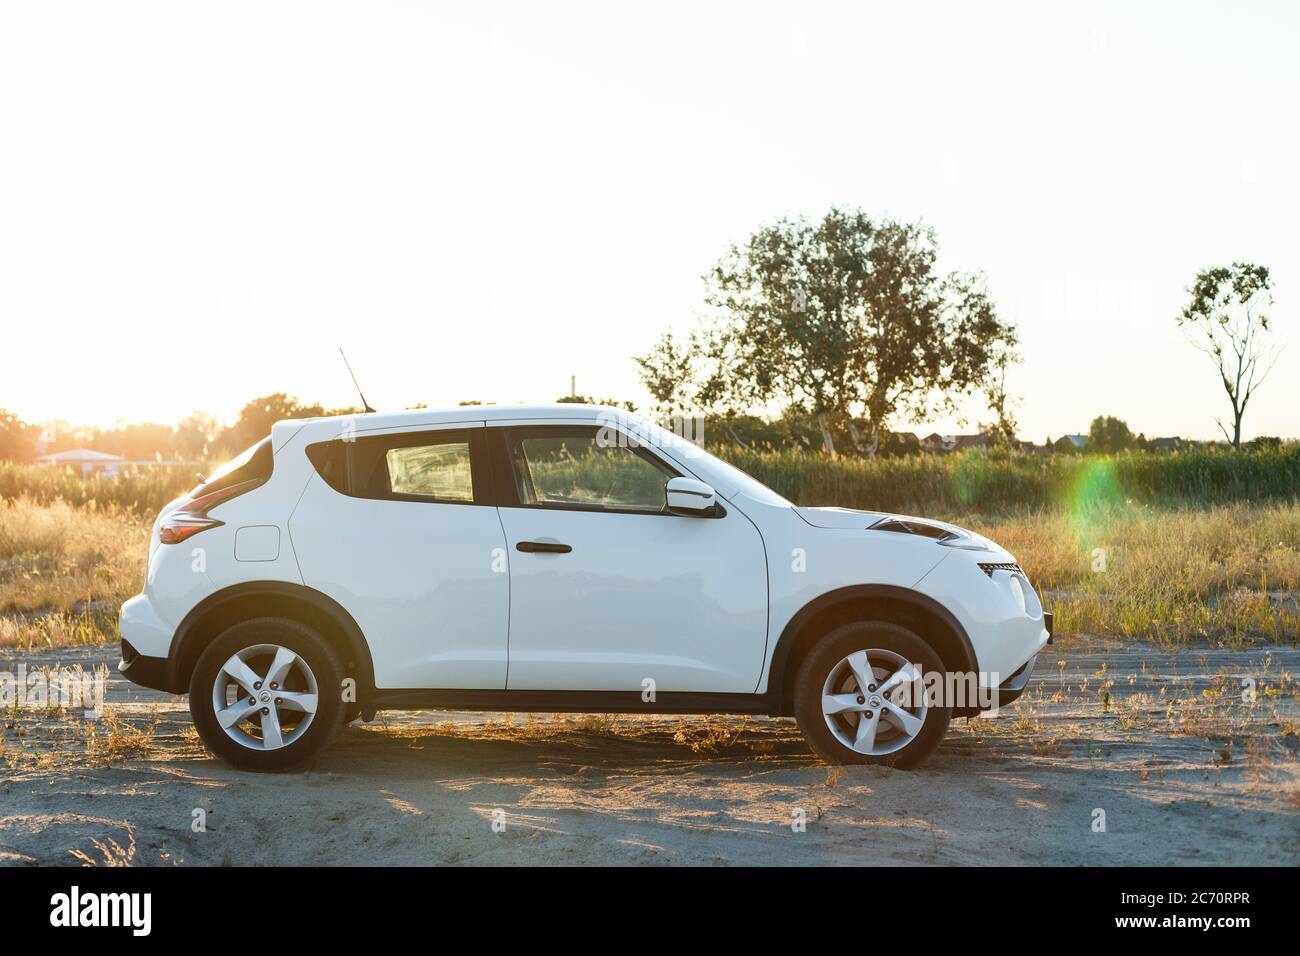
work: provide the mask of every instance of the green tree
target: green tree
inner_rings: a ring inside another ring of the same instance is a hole
[[[195,410],[176,426],[174,444],[177,455],[184,460],[194,461],[203,459],[208,456],[209,449],[215,441],[221,430],[219,423],[211,415]]]
[[[1209,356],[1214,363],[1232,408],[1232,429],[1230,433],[1223,420],[1215,419],[1225,437],[1238,449],[1241,444],[1241,424],[1249,401],[1275,364],[1279,350],[1266,343],[1271,321],[1263,311],[1273,303],[1269,270],[1265,267],[1243,262],[1234,262],[1231,266],[1206,269],[1200,272],[1189,290],[1191,300],[1178,319],[1178,324],[1192,335],[1192,344]]]
[[[0,408],[0,461],[27,462],[33,457],[35,450],[35,436],[36,428],[25,423],[16,414]]]
[[[270,434],[272,425],[284,419],[305,418],[326,414],[321,404],[305,405],[296,398],[281,392],[253,399],[244,406],[236,422],[227,432],[228,443],[241,450],[250,446]]]
[[[1140,438],[1132,433],[1125,421],[1110,416],[1098,416],[1091,422],[1088,438],[1088,451],[1111,453],[1137,448],[1140,444]]]
[[[1012,348],[1000,346],[994,350],[994,355],[990,363],[990,371],[985,380],[984,393],[991,420],[981,426],[981,430],[989,437],[991,445],[996,448],[1013,449],[1019,448],[1017,439],[1018,425],[1015,410],[1018,400],[1009,394],[1006,384],[1006,373],[1009,365],[1019,360],[1019,356]]]
[[[697,402],[697,409],[765,407],[773,403],[800,408],[815,419],[827,454],[836,455],[835,433],[843,429],[859,452],[873,456],[890,419],[901,417],[916,421],[953,409],[956,397],[984,385],[997,348],[1015,346],[1015,330],[998,318],[981,276],[939,273],[935,267],[937,248],[933,231],[924,225],[871,220],[864,212],[833,209],[822,220],[784,219],[753,234],[744,245],[732,247],[707,277],[707,303],[715,309],[716,323],[682,345],[665,336],[651,352],[638,358],[643,381],[659,403]]]
[[[747,414],[736,409],[737,395],[724,373],[732,359],[728,354],[730,342],[723,329],[715,327],[695,331],[681,343],[669,333],[665,333],[646,354],[632,358],[640,370],[640,379],[652,396],[654,410],[662,415],[707,413],[714,418],[733,418]]]

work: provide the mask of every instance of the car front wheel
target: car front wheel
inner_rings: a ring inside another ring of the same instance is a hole
[[[201,654],[190,683],[190,709],[199,735],[211,752],[244,769],[279,770],[296,766],[318,753],[342,727],[345,707],[341,695],[342,667],[333,649],[315,631],[296,621],[279,618],[259,618],[235,624],[220,635]]]
[[[944,674],[942,662],[935,651],[916,634],[900,626],[883,622],[859,622],[842,625],[821,638],[799,667],[795,689],[795,715],[809,746],[823,759],[836,764],[886,763],[905,770],[916,766],[938,746],[950,721],[951,709],[937,706],[942,700],[927,700],[925,677]]]

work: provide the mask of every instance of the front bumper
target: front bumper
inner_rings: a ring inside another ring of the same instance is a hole
[[[1033,672],[1038,654],[1034,654],[1021,668],[999,686],[997,693],[997,706],[1001,707],[1012,703],[1022,695]]]
[[[1022,695],[1033,672],[1040,649],[1026,661],[1024,665],[998,687],[997,707],[1001,707],[1014,702]],[[1052,612],[1042,611],[1043,627],[1047,634],[1046,646],[1052,644],[1054,640],[1054,621]]]

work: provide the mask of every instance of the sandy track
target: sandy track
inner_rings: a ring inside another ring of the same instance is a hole
[[[756,719],[599,718],[448,714],[390,715],[390,722],[350,726],[308,773],[247,775],[209,759],[194,740],[183,700],[134,688],[114,676],[109,709],[135,727],[154,727],[153,741],[143,753],[106,767],[82,753],[82,726],[74,716],[7,714],[0,784],[0,863],[77,864],[74,855],[139,864],[844,864],[1282,864],[1300,863],[1300,773],[1294,650],[1160,652],[1098,648],[1045,659],[1024,705],[993,720],[956,723],[941,750],[918,772],[825,767],[808,755],[791,721]],[[112,651],[98,649],[0,658],[0,665],[108,661]],[[1241,676],[1254,676],[1262,696],[1252,705],[1237,699]],[[191,831],[196,808],[206,813],[206,832]],[[1093,832],[1096,810],[1105,811],[1106,832]],[[807,821],[803,833],[791,827],[799,810]]]

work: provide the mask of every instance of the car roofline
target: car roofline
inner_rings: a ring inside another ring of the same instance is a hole
[[[567,420],[593,422],[609,416],[616,420],[642,421],[641,417],[627,410],[608,406],[571,403],[546,404],[470,405],[445,408],[425,408],[391,412],[360,413],[285,420],[310,427],[313,432],[347,427],[356,431],[368,431],[481,422],[541,420]]]

